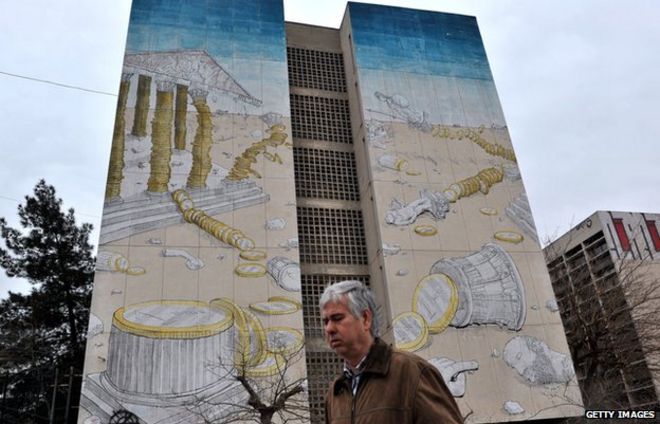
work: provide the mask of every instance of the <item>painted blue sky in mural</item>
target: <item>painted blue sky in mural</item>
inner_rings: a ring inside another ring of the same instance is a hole
[[[234,58],[285,62],[285,37],[283,21],[284,17],[282,2],[278,0],[199,0],[195,2],[186,2],[179,0],[133,0],[127,44],[127,52],[132,53],[153,51],[192,50],[206,50],[208,54],[220,61]],[[199,3],[205,3],[205,7],[199,7]]]
[[[475,17],[385,6],[349,2],[353,38],[358,66],[364,68],[408,72],[451,77],[492,80],[492,76]]]

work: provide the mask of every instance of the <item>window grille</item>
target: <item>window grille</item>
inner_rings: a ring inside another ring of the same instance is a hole
[[[360,210],[320,208],[314,207],[297,207],[300,259],[301,263],[332,264],[366,265],[368,259],[362,214]]]
[[[348,152],[293,147],[294,164],[296,195],[301,197],[331,199],[355,201],[359,201],[359,191],[354,153]]]
[[[345,79],[343,57],[341,53],[326,52],[292,47],[287,47],[287,57],[289,80],[290,85],[297,87],[339,92],[346,92],[346,83]]]
[[[333,351],[306,351],[306,357],[308,388],[308,396],[310,407],[310,413],[311,423],[325,423],[325,418],[324,412],[326,392],[330,384],[343,370],[343,362]]]
[[[348,100],[341,99],[291,94],[290,99],[292,127],[293,137],[298,138],[327,141],[352,144],[352,136]]]

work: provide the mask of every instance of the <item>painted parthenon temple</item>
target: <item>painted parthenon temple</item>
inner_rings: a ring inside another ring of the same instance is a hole
[[[179,209],[169,193],[177,189],[185,189],[197,207],[211,215],[266,201],[268,197],[254,182],[236,176],[236,170],[227,177],[227,171],[213,163],[211,153],[213,142],[213,115],[208,99],[210,93],[231,97],[234,101],[256,106],[262,102],[253,97],[212,58],[204,51],[177,51],[170,52],[127,54],[121,80],[105,198],[107,204],[103,224],[104,229],[101,243],[113,241],[135,233],[184,221]],[[196,124],[191,145],[187,146],[189,97],[196,114]],[[269,138],[264,138],[263,143],[282,142],[287,138],[282,125],[274,125]],[[150,142],[150,148],[144,152],[144,161],[139,160],[140,149],[127,147],[127,138]],[[183,184],[173,182],[173,164],[188,171]],[[137,83],[131,115],[129,105],[132,84]],[[146,187],[134,188],[143,183],[134,181],[148,171]],[[132,126],[128,133],[128,119],[132,114]],[[137,169],[131,169],[132,162],[137,160]],[[213,171],[218,178],[208,177]],[[151,107],[155,96],[155,107]]]

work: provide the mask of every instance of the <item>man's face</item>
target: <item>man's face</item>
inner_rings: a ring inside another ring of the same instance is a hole
[[[322,317],[324,325],[326,342],[339,356],[354,366],[367,354],[373,341],[370,331],[372,321],[371,312],[367,310],[358,318],[354,317],[347,305],[347,300],[344,296],[339,302],[328,302],[324,307],[322,311]]]

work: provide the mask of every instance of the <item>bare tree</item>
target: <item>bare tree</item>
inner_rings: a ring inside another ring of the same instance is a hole
[[[266,352],[265,364],[254,365],[255,354],[248,349],[236,349],[233,361],[220,359],[214,368],[221,377],[233,381],[233,387],[222,394],[208,398],[198,398],[188,409],[206,424],[212,424],[242,422],[253,422],[263,424],[278,423],[301,423],[309,421],[309,407],[306,394],[307,382],[297,365],[304,362],[304,355],[302,347],[294,351]]]
[[[647,408],[659,405],[655,387],[658,382],[653,380],[660,370],[660,264],[647,252],[641,257],[633,258],[625,253],[618,258],[610,251],[604,238],[591,237],[582,243],[558,243],[546,247],[545,254],[582,394],[584,406],[588,409],[601,408],[623,409],[639,407]]]

